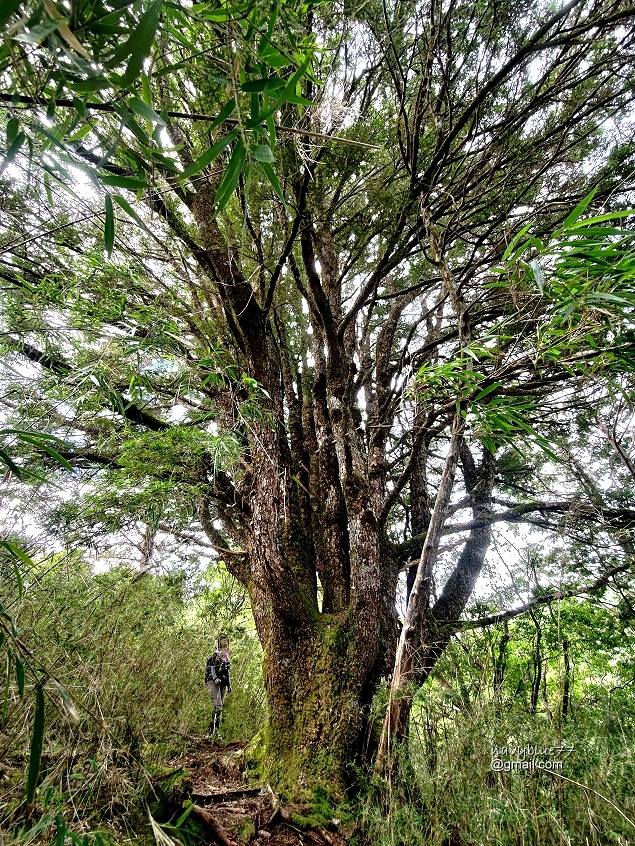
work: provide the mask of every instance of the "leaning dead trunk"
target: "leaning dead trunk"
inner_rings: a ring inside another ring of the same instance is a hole
[[[417,689],[425,682],[448,645],[471,596],[482,568],[491,538],[491,528],[488,518],[491,513],[491,498],[494,479],[495,457],[485,448],[480,466],[476,466],[470,450],[462,438],[462,421],[455,419],[450,446],[419,566],[418,577],[410,599],[396,661],[388,710],[384,724],[376,769],[392,768],[395,762],[391,754],[393,742],[407,739],[412,698]],[[471,530],[456,564],[434,606],[430,602],[430,590],[425,588],[424,575],[427,568],[433,566],[438,551],[441,529],[446,514],[459,454],[461,462],[466,491],[470,499],[475,524]]]
[[[458,464],[464,428],[464,418],[458,413],[454,419],[448,454],[446,458],[440,483],[419,563],[414,585],[412,589],[397,651],[388,707],[384,722],[377,760],[377,768],[381,769],[387,764],[394,740],[403,739],[407,734],[412,698],[410,684],[416,669],[418,652],[421,647],[421,635],[424,629],[426,614],[430,605],[431,577],[433,567],[436,561],[443,526]]]

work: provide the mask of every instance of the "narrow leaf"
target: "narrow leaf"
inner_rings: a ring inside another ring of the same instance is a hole
[[[597,191],[597,186],[584,198],[578,204],[565,220],[563,225],[563,229],[567,229],[578,220],[578,219],[584,212],[593,199]]]
[[[0,27],[2,27],[11,16],[13,14],[18,10],[21,4],[21,0],[3,0],[0,10]]]
[[[214,121],[211,125],[210,130],[212,131],[226,121],[233,112],[236,106],[236,101],[234,97],[231,97],[223,107]]]
[[[148,807],[148,814],[152,830],[157,846],[175,846],[175,841],[165,833],[159,824],[155,821],[150,812]]]
[[[125,72],[120,82],[122,86],[128,86],[136,80],[142,71],[143,63],[150,52],[152,48],[159,21],[163,0],[155,0],[139,21],[133,33],[121,50],[121,58],[130,56],[129,62]]]
[[[135,177],[105,174],[99,176],[100,181],[105,185],[109,186],[122,188],[137,191],[149,187],[145,181]]]
[[[241,138],[239,139],[230,159],[216,194],[215,199],[216,212],[221,212],[229,200],[238,182],[247,153],[247,149]]]
[[[112,199],[142,228],[149,234],[152,235],[152,234],[146,225],[132,207],[129,202],[119,195],[113,193]]]
[[[147,74],[144,72],[142,75],[142,93],[144,102],[149,106],[152,106],[152,95],[150,83],[150,80]]]
[[[218,141],[182,172],[181,179],[188,179],[201,171],[211,163],[234,139],[238,137],[239,132],[237,129],[232,131]]]
[[[22,470],[14,462],[10,455],[4,450],[0,448],[0,462],[5,464],[14,474],[18,478],[22,478]]]
[[[539,292],[543,295],[544,285],[544,276],[540,267],[536,259],[531,259],[530,264]]]
[[[12,651],[8,648],[6,655],[6,677],[4,694],[3,699],[2,712],[0,716],[0,726],[4,726],[6,719],[9,699],[11,675],[14,657]]]
[[[516,246],[520,240],[528,231],[531,227],[532,223],[529,223],[519,231],[515,237],[512,240],[505,251],[502,258],[502,262],[505,263],[508,259]]]
[[[501,386],[501,382],[495,382],[490,385],[482,390],[474,397],[474,401],[477,402],[479,401]]]
[[[156,123],[162,126],[167,126],[166,121],[149,105],[138,97],[135,96],[130,98],[127,102],[127,104],[131,110],[141,117],[154,123]]]
[[[44,444],[40,444],[40,448],[45,452],[58,463],[68,470],[72,472],[74,468],[72,466],[63,456],[56,451],[50,447]]]
[[[286,86],[286,80],[282,77],[270,77],[248,80],[240,85],[241,90],[247,93],[260,92],[267,90],[274,91],[282,89]]]
[[[581,229],[586,226],[614,219],[622,218],[631,216],[635,214],[635,209],[625,209],[604,214],[591,218],[580,221],[571,227],[573,230]]]
[[[7,123],[6,137],[7,139],[7,147],[10,147],[19,134],[19,123],[16,117],[12,117]]]
[[[24,132],[19,132],[19,133],[7,151],[6,155],[0,167],[0,175],[14,158],[26,139]]]
[[[252,129],[265,121],[267,117],[275,113],[287,100],[288,95],[295,95],[295,87],[309,67],[311,60],[308,56],[292,76],[278,98],[272,105],[256,116],[246,122],[245,127],[248,129]]]
[[[252,148],[251,153],[253,157],[256,161],[270,163],[274,162],[275,158],[271,148],[267,145],[258,145]]]
[[[29,568],[33,568],[35,565],[31,558],[17,545],[9,541],[5,540],[0,543],[0,547],[7,549],[13,557],[20,560]]]
[[[19,694],[22,700],[24,698],[25,682],[25,678],[24,665],[17,653],[14,655],[16,678],[18,689]]]
[[[185,810],[177,820],[174,827],[180,827],[183,823],[188,818],[192,811],[195,806],[192,801]]]
[[[65,822],[61,816],[57,815],[55,819],[56,827],[56,837],[55,842],[56,846],[65,846],[66,836],[66,827]]]
[[[259,164],[278,197],[286,208],[286,202],[278,179],[273,169],[269,163],[263,162],[259,162]]]
[[[43,686],[38,682],[36,689],[36,705],[34,723],[30,752],[27,780],[26,813],[27,817],[30,815],[33,809],[38,780],[40,771],[43,743],[44,729],[44,714],[45,708]]]
[[[62,699],[64,705],[72,720],[77,724],[80,720],[80,713],[73,699],[64,686],[56,679],[52,677],[51,681],[57,689]]]
[[[115,229],[113,205],[111,196],[106,192],[105,199],[105,214],[104,237],[105,249],[110,259],[114,245]]]

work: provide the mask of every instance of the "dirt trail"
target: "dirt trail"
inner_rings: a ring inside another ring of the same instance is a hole
[[[309,806],[298,804],[281,804],[269,786],[258,787],[248,783],[243,775],[244,748],[242,743],[217,744],[205,737],[191,737],[191,750],[170,763],[183,768],[191,779],[193,787],[191,797],[196,806],[193,813],[209,834],[209,843],[224,846],[246,846],[251,843],[257,846],[347,846],[351,831],[345,831],[340,821],[334,820],[326,827],[321,826],[306,828],[298,818],[310,813]]]

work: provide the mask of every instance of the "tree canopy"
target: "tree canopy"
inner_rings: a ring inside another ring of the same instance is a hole
[[[43,469],[75,491],[45,516],[51,531],[84,544],[127,526],[145,525],[147,564],[157,532],[214,552],[248,591],[261,645],[269,710],[265,763],[272,781],[290,790],[322,782],[341,792],[352,780],[347,764],[368,754],[369,704],[381,678],[392,675],[393,694],[378,760],[407,732],[411,690],[425,681],[455,631],[503,618],[509,607],[465,615],[499,527],[527,524],[541,528],[560,564],[557,583],[541,587],[548,597],[618,584],[631,565],[633,467],[630,434],[635,256],[627,213],[633,178],[632,72],[635,43],[632,6],[625,2],[514,3],[434,2],[283,4],[46,2],[9,4],[3,11],[2,98],[6,115],[1,276],[3,280],[2,398],[8,429],[52,435],[64,442],[38,452]],[[417,570],[403,628],[395,602],[400,569]],[[526,588],[520,596],[529,605],[545,597]],[[12,446],[13,463],[26,464],[18,446]]]

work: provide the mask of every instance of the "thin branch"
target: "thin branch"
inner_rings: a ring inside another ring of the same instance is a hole
[[[444,629],[451,628],[456,631],[462,631],[485,627],[514,618],[530,611],[542,605],[549,604],[553,602],[586,594],[607,586],[609,579],[620,573],[625,572],[632,568],[633,562],[629,561],[628,563],[612,568],[592,583],[582,587],[556,591],[536,598],[514,609],[487,616],[473,621],[449,621],[441,627]]]
[[[381,146],[321,133],[286,126],[276,125],[277,132],[293,134],[318,140],[329,141],[335,141],[339,143],[360,148],[379,150]],[[14,105],[31,105],[48,107],[49,101],[43,98],[0,92],[0,101]],[[173,111],[167,111],[167,116],[195,121],[213,122],[217,120],[218,116],[199,113],[192,113]],[[115,112],[114,106],[108,103],[88,102],[83,104],[86,109],[111,113]],[[63,98],[55,100],[55,107],[77,109],[75,101]],[[232,126],[240,125],[238,120],[227,118],[223,123]]]

